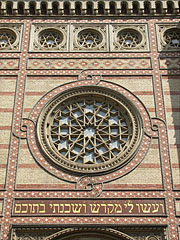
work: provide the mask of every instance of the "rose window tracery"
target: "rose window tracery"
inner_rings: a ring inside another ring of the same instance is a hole
[[[93,49],[97,47],[102,41],[103,37],[102,37],[101,33],[95,30],[87,29],[80,31],[77,37],[77,42],[82,48],[89,49]]]
[[[0,48],[1,50],[6,49],[11,49],[13,44],[15,43],[16,39],[16,35],[12,30],[6,29],[0,29]]]
[[[60,31],[53,29],[48,29],[46,30],[45,30],[41,32],[40,33],[38,39],[39,43],[41,46],[42,47],[46,49],[55,49],[59,47],[63,40],[63,35]]]
[[[134,30],[130,29],[127,29],[120,31],[117,36],[118,43],[119,43],[121,47],[126,48],[135,48],[141,43],[142,39],[142,38],[141,34],[137,31],[133,29]]]
[[[73,90],[69,93],[61,95],[48,104],[42,113],[42,117],[38,120],[38,138],[43,150],[47,157],[58,165],[69,170],[80,173],[100,173],[108,171],[118,167],[131,158],[137,148],[141,137],[141,121],[139,116],[135,114],[133,108],[129,105],[128,107],[124,102],[124,100],[120,99],[115,95],[113,96],[103,89],[97,91],[90,87],[77,91],[78,90]]]
[[[174,28],[174,29],[167,30],[164,34],[164,40],[166,43],[167,44],[171,47],[174,48],[180,48],[180,29],[178,29]]]

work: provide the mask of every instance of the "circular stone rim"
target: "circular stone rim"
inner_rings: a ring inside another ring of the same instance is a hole
[[[141,32],[137,30],[132,28],[127,27],[123,29],[121,29],[118,31],[117,32],[116,36],[117,42],[119,45],[126,49],[131,49],[131,48],[133,49],[138,48],[139,45],[142,44],[143,40],[143,36]],[[137,34],[138,40],[139,38],[139,44],[138,42],[137,46],[129,48],[128,47],[124,47],[124,45],[120,44],[119,40],[119,36],[121,33],[128,32],[128,31],[133,33]]]
[[[132,102],[128,100],[125,96],[116,91],[104,87],[94,86],[83,86],[70,89],[58,94],[48,101],[41,111],[37,121],[36,128],[36,134],[38,143],[42,151],[46,158],[46,160],[65,170],[69,171],[73,173],[82,175],[87,174],[91,174],[95,175],[104,174],[114,171],[122,167],[126,164],[131,160],[138,150],[142,140],[143,134],[143,121],[141,116],[139,112]],[[121,102],[120,106],[127,107],[123,108],[129,111],[131,116],[134,116],[131,120],[133,124],[133,131],[135,131],[134,137],[131,139],[131,144],[127,147],[126,151],[121,154],[123,156],[119,157],[119,153],[116,157],[109,160],[103,164],[101,163],[92,165],[76,163],[76,164],[59,154],[52,150],[51,144],[47,140],[47,138],[44,133],[44,127],[47,120],[47,116],[51,114],[55,106],[59,105],[62,101],[80,95],[79,94],[86,95],[90,94],[94,94],[103,96],[114,99],[112,100]],[[133,139],[133,146],[132,144],[132,140]],[[105,95],[100,95],[103,93]]]
[[[64,40],[65,40],[63,32],[61,30],[51,27],[47,27],[49,28],[43,29],[38,33],[38,37],[37,40],[39,41],[37,41],[41,48],[47,49],[49,50],[53,50],[57,49],[62,45],[63,45]],[[39,36],[40,38],[42,34],[47,32],[48,33],[50,31],[54,32],[60,35],[61,37],[61,41],[58,45],[54,47],[49,49],[50,48],[45,47],[44,48],[40,42]]]
[[[88,27],[89,28],[84,28],[79,30],[76,35],[76,42],[79,47],[86,50],[92,50],[90,49],[95,50],[97,49],[97,48],[103,44],[104,37],[102,33],[97,29],[95,29]],[[101,39],[101,41],[97,46],[87,49],[89,48],[84,47],[80,44],[78,40],[79,34],[83,33],[81,32],[87,32],[85,31],[89,32],[87,31],[92,32],[94,32],[100,35]]]

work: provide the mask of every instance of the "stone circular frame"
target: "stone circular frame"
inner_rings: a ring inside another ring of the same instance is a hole
[[[134,29],[126,28],[121,30],[117,33],[116,40],[117,42],[120,47],[126,49],[134,49],[138,47],[142,42],[142,38],[143,40],[142,34],[138,31]]]
[[[171,28],[167,30],[166,30],[163,35],[163,39],[165,43],[166,44],[171,48],[180,48],[180,29],[178,28]]]
[[[122,95],[115,91],[102,87],[86,86],[69,89],[57,95],[46,104],[43,109],[38,120],[37,127],[37,136],[39,144],[46,158],[57,166],[74,173],[83,174],[101,174],[109,172],[119,168],[131,160],[134,155],[137,151],[141,141],[143,133],[142,128],[143,128],[142,119],[140,114],[132,103]]]
[[[56,29],[50,28],[46,29],[45,29],[39,32],[38,37],[38,42],[41,47],[45,49],[53,50],[55,49],[59,49],[63,42],[64,38],[63,33],[60,31]]]
[[[12,49],[15,44],[17,43],[18,39],[18,37],[16,33],[14,33],[16,32],[8,28],[0,28],[0,50],[8,50]]]

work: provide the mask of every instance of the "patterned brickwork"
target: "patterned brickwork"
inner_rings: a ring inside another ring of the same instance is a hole
[[[0,149],[1,153],[0,198],[3,202],[3,213],[0,217],[1,233],[1,240],[8,240],[10,226],[28,225],[43,226],[68,226],[81,225],[85,226],[89,225],[118,226],[126,225],[131,226],[138,225],[149,229],[153,226],[165,226],[169,239],[178,240],[178,229],[180,225],[179,212],[180,187],[178,154],[179,144],[179,104],[179,83],[180,75],[178,59],[180,55],[178,52],[168,52],[158,53],[157,46],[156,29],[155,24],[161,22],[169,25],[178,23],[179,19],[164,18],[160,20],[155,18],[129,19],[95,19],[90,19],[91,23],[105,23],[109,22],[120,23],[147,23],[150,34],[150,52],[109,53],[105,52],[92,53],[29,53],[30,25],[31,19],[1,19],[0,23],[17,23],[24,24],[22,47],[22,52],[8,53],[0,51],[0,59],[4,59],[3,66],[0,71],[0,116],[1,122],[0,126],[1,136]],[[121,92],[133,102],[143,117],[145,134],[140,148],[133,161],[114,172],[100,176],[90,178],[86,177],[80,178],[75,175],[71,175],[56,168],[43,158],[36,143],[35,129],[34,125],[44,104],[59,92],[82,84],[103,86]],[[12,216],[13,200],[18,199],[85,199],[89,201],[93,198],[105,200],[120,199],[160,199],[165,201],[166,207],[166,216],[114,216],[62,216]],[[79,76],[81,80],[84,76],[92,74],[96,75],[92,80],[76,81],[83,67],[83,59],[84,57],[85,68],[92,69]],[[43,23],[53,23],[54,19],[44,19]],[[69,20],[55,19],[56,23],[60,24]],[[98,58],[98,67],[93,67]],[[74,19],[72,23],[78,23],[79,19]],[[31,21],[40,23],[42,19]],[[95,186],[87,190],[86,186]],[[11,68],[7,66],[6,61],[10,64]],[[18,67],[18,58],[21,63]],[[2,205],[0,201],[0,210]]]
[[[112,58],[104,59],[89,59],[85,58],[87,59],[67,59],[69,60],[63,59],[29,59],[28,64],[28,69],[86,69],[84,68],[91,69],[151,69],[151,63],[150,59],[110,59]]]

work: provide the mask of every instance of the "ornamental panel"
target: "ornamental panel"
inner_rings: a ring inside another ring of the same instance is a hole
[[[148,51],[149,49],[149,41],[148,36],[147,25],[145,24],[137,24],[139,25],[133,24],[112,24],[114,25],[110,25],[110,47],[111,51]]]
[[[173,24],[159,24],[156,26],[158,45],[158,50],[161,51],[180,51],[180,29],[177,25]]]
[[[22,25],[18,24],[1,24],[0,27],[0,52],[13,52],[20,51],[21,44],[22,32]]]
[[[31,51],[39,52],[37,51],[46,52],[54,52],[61,51],[59,52],[67,51],[67,45],[68,47],[67,39],[68,41],[67,34],[68,30],[67,25],[62,25],[56,24],[50,25],[52,24],[33,24],[31,30],[30,50]]]
[[[82,174],[92,174],[103,173],[118,168],[131,159],[137,150],[141,140],[142,134],[142,121],[140,116],[131,103],[121,95],[101,87],[85,87],[72,89],[62,94],[55,96],[44,108],[39,119],[37,127],[37,134],[39,143],[45,155],[57,165],[67,170]]]
[[[85,52],[89,51],[93,52],[100,51],[108,51],[108,40],[107,33],[108,35],[107,29],[107,25],[101,24],[85,24],[83,25],[77,24],[71,26],[71,30],[70,47],[70,51],[80,51]]]

